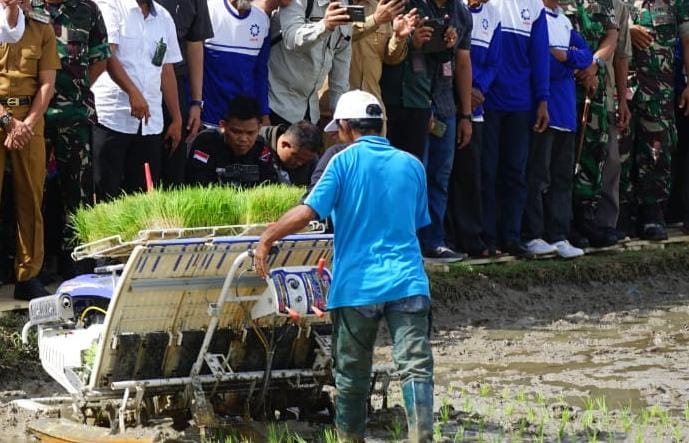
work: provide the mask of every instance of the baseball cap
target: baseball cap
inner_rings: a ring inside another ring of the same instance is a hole
[[[359,90],[354,90],[342,94],[337,103],[333,119],[324,129],[325,132],[336,132],[338,129],[337,120],[358,119],[370,119],[374,118],[382,120],[384,117],[382,112],[372,112],[372,105],[376,105],[378,110],[382,110],[380,103],[375,96],[367,92]]]

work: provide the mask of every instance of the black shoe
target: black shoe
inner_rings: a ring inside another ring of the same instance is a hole
[[[570,244],[578,248],[583,249],[588,248],[590,245],[589,239],[581,234],[573,225],[570,230],[569,240]]]
[[[534,257],[521,243],[517,242],[509,242],[504,244],[502,248],[502,252],[506,253],[515,257]]]
[[[45,296],[50,294],[41,283],[38,278],[32,278],[28,280],[21,282],[16,282],[14,290],[14,299],[21,300],[29,301],[35,298]]]
[[[432,250],[427,251],[423,254],[426,261],[433,263],[450,263],[462,261],[466,258],[466,254],[456,252],[451,249],[444,246],[440,246]]]
[[[591,246],[600,248],[612,246],[618,244],[618,236],[612,229],[606,228],[591,228],[588,233]]]
[[[662,241],[668,239],[668,235],[665,229],[662,225],[653,223],[651,224],[646,224],[643,229],[641,237],[643,240],[654,241]]]

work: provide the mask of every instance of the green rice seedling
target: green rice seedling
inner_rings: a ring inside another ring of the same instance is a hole
[[[683,413],[685,421],[689,422],[689,401],[687,401],[684,406]]]
[[[291,434],[288,432],[286,436],[286,443],[307,443],[307,440],[303,437],[298,434],[298,433]]]
[[[539,443],[543,443],[545,440],[545,419],[542,415],[537,429],[537,440]]]
[[[536,421],[537,416],[536,411],[534,408],[530,407],[527,409],[526,418],[529,423],[535,423]]]
[[[484,441],[483,435],[485,430],[485,418],[482,416],[480,416],[478,426],[478,441],[480,442]]]
[[[266,428],[266,436],[268,443],[281,443],[283,439],[283,432],[281,428],[282,427],[275,423],[269,423]]]
[[[645,439],[644,440],[645,434],[645,427],[638,427],[635,433],[635,443],[643,443]]]
[[[587,411],[593,411],[595,407],[595,401],[593,398],[589,397],[588,397],[584,399],[584,409]]]
[[[649,424],[651,417],[649,410],[645,409],[643,409],[640,413],[639,419],[640,419],[641,424],[644,428]]]
[[[558,429],[557,438],[558,442],[563,441],[567,434],[566,429],[571,419],[571,412],[568,408],[564,408],[561,415]]]
[[[435,423],[433,429],[433,441],[436,442],[440,442],[442,439],[442,431],[441,427],[439,423]]]
[[[448,423],[450,417],[451,407],[448,397],[444,397],[441,402],[441,405],[439,411],[439,416],[441,423],[446,424]]]
[[[507,401],[510,397],[510,391],[508,387],[504,387],[501,392],[501,397],[503,401]]]
[[[402,432],[402,424],[399,417],[395,415],[392,420],[390,426],[386,429],[391,433],[393,441],[397,441],[401,440]]]
[[[671,427],[672,434],[672,438],[674,443],[681,443],[682,441],[683,427],[682,429],[681,423],[677,422],[674,422]]]
[[[510,419],[512,416],[515,410],[515,405],[511,402],[505,406],[504,411],[506,418]]]
[[[460,424],[453,437],[453,441],[454,443],[463,442],[464,440],[464,436],[465,430],[464,426]]]
[[[465,412],[470,415],[474,412],[474,406],[472,400],[468,397],[464,397],[462,409]]]
[[[523,389],[520,388],[515,397],[516,401],[523,403],[527,401],[527,397],[526,394]]]
[[[330,427],[324,429],[324,443],[338,443],[338,439],[337,434],[335,428],[331,427]]]
[[[545,405],[546,403],[546,399],[545,395],[541,392],[537,392],[536,395],[535,399],[537,404],[540,405]]]
[[[485,384],[481,384],[479,388],[479,396],[483,398],[485,398],[489,396],[491,392],[491,389],[489,385]]]
[[[633,426],[634,422],[634,418],[631,412],[631,407],[625,406],[620,413],[620,421],[622,425],[622,428],[625,433],[629,433]]]

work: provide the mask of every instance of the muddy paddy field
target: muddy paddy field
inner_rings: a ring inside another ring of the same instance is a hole
[[[630,252],[586,257],[576,261],[531,261],[471,268],[463,265],[432,275],[433,303],[433,338],[436,380],[436,441],[570,441],[689,442],[689,250],[685,247],[674,247],[663,250]],[[42,371],[34,349],[24,350],[17,348],[19,317],[0,317],[0,441],[32,441],[24,429],[40,416],[14,407],[10,402],[19,398],[64,394]],[[242,434],[225,431],[209,441],[246,441],[263,442],[334,441],[330,425],[290,421],[271,423],[251,423]],[[402,441],[407,432],[398,383],[392,382],[387,410],[380,409],[382,398],[374,397],[367,442]],[[199,441],[199,433],[193,429],[176,433],[163,425],[158,429],[162,441]],[[389,339],[383,329],[376,358],[381,362],[390,361]]]

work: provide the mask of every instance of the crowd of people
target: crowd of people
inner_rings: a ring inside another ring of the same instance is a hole
[[[479,0],[0,0],[0,106],[1,139],[0,173],[4,174],[1,280],[15,279],[15,297],[26,299],[46,294],[43,284],[55,272],[65,279],[77,270],[69,255],[74,244],[67,217],[77,208],[147,188],[146,170],[157,186],[222,183],[249,186],[267,182],[314,186],[331,158],[349,146],[323,134],[341,95],[350,90],[365,90],[379,101],[385,122],[382,131],[393,146],[417,158],[425,168],[430,224],[417,232],[425,259],[448,262],[507,253],[523,257],[556,253],[569,259],[583,254],[587,246],[610,246],[630,235],[650,240],[667,239],[666,222],[682,222],[689,229],[689,119],[689,90],[686,85],[689,44],[689,1]]]

